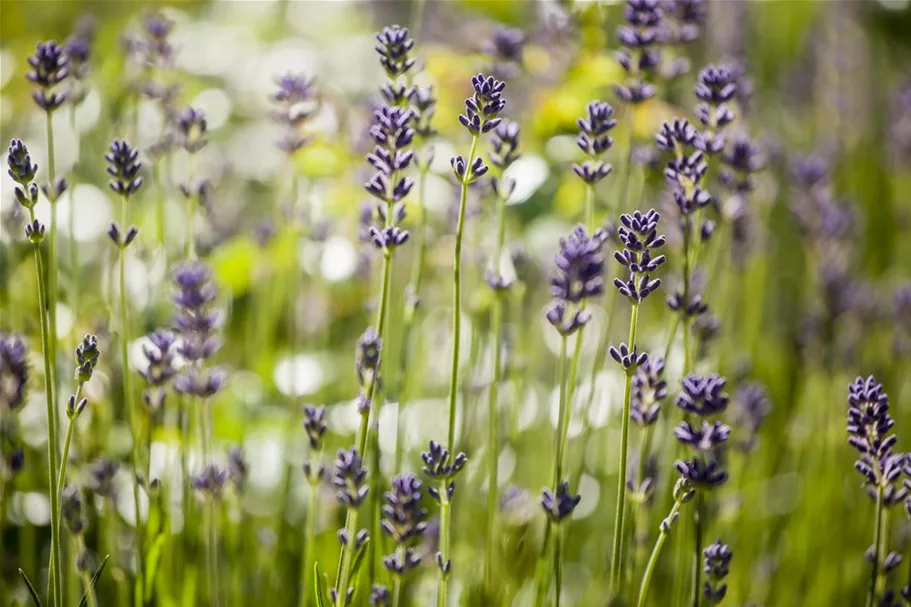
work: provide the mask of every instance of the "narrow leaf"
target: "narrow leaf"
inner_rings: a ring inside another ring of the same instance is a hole
[[[18,570],[20,575],[26,584],[33,601],[36,607],[42,607],[42,604],[38,595],[35,589],[23,569]]]
[[[107,562],[111,555],[106,555],[101,561],[99,565],[93,575],[90,581],[91,589],[94,589],[95,585],[102,574],[105,568]],[[84,594],[79,604],[79,607],[86,607],[88,602],[87,590]]]
[[[166,534],[163,532],[157,536],[152,546],[147,553],[146,557],[145,588],[145,602],[150,602],[151,596],[153,591],[157,568],[166,539]]]
[[[324,600],[324,589],[318,563],[314,563],[315,580],[314,584],[315,584],[314,590],[316,595],[317,607],[325,607]]]

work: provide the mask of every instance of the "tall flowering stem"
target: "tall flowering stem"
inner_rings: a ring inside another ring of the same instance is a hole
[[[107,171],[111,178],[109,186],[121,199],[121,224],[112,223],[108,231],[109,236],[113,243],[119,250],[119,282],[120,348],[123,390],[123,403],[128,415],[132,438],[133,492],[138,554],[136,600],[141,602],[144,585],[143,568],[145,529],[141,516],[139,496],[139,479],[141,464],[139,453],[140,431],[131,385],[132,374],[129,368],[129,355],[130,331],[126,283],[126,250],[139,233],[135,226],[126,227],[128,223],[128,207],[130,199],[144,183],[139,173],[142,164],[138,161],[138,150],[133,148],[125,141],[115,140],[105,158],[108,164]]]
[[[645,569],[640,587],[637,603],[637,607],[646,607],[648,592],[653,574],[664,544],[679,516],[679,512],[683,504],[692,499],[696,492],[685,478],[678,478],[673,491],[674,503],[668,515],[661,523],[659,529],[659,534]]]
[[[631,302],[629,341],[618,348],[611,346],[610,355],[625,372],[624,402],[621,421],[621,434],[617,508],[615,520],[614,537],[611,566],[611,586],[614,593],[619,593],[623,570],[622,563],[625,517],[627,506],[627,480],[629,427],[633,378],[639,367],[647,363],[648,355],[637,351],[636,338],[640,303],[660,286],[661,280],[650,276],[667,260],[664,255],[652,255],[654,251],[664,246],[666,238],[657,232],[660,215],[653,209],[644,214],[636,210],[632,215],[623,214],[620,218],[621,225],[618,230],[618,237],[625,247],[622,251],[615,251],[614,259],[629,271],[628,280],[615,279],[614,284],[620,294]]]
[[[29,211],[29,221],[25,228],[25,235],[32,244],[34,253],[38,292],[38,302],[45,380],[45,393],[48,424],[48,440],[49,498],[52,512],[59,512],[58,494],[55,490],[58,481],[57,456],[57,446],[58,442],[56,422],[57,411],[54,404],[55,385],[51,349],[51,335],[48,317],[48,299],[47,286],[40,244],[44,239],[46,226],[37,220],[34,209],[39,199],[39,192],[37,184],[33,182],[38,166],[33,163],[26,147],[20,139],[12,139],[8,152],[8,160],[9,174],[17,184],[14,190],[17,201]],[[51,516],[51,540],[52,544],[49,562],[48,599],[52,605],[59,605],[62,600],[54,578],[60,552],[59,527],[56,516]]]
[[[186,212],[185,258],[191,261],[197,259],[195,233],[194,229],[200,197],[204,194],[208,184],[203,180],[193,182],[197,178],[194,174],[197,153],[206,146],[207,123],[204,112],[200,109],[188,107],[177,117],[178,143],[188,153],[187,162],[188,169],[187,183],[181,186],[181,191],[186,199]]]
[[[488,473],[487,526],[485,568],[485,587],[489,598],[494,595],[494,554],[496,543],[496,521],[499,485],[498,478],[498,463],[500,448],[499,386],[502,374],[502,340],[504,299],[513,283],[512,279],[505,276],[502,270],[502,258],[505,245],[506,221],[506,204],[515,186],[515,182],[505,175],[505,171],[519,156],[519,125],[513,122],[503,121],[494,131],[492,142],[493,149],[489,157],[491,165],[495,168],[496,175],[490,180],[497,199],[497,224],[496,243],[489,270],[485,273],[485,280],[494,294],[491,313],[491,326],[493,350],[493,370],[488,400]]]
[[[301,563],[301,572],[300,607],[306,607],[312,592],[310,578],[313,566],[316,560],[314,552],[317,502],[319,485],[325,477],[325,470],[319,461],[323,447],[323,438],[327,429],[327,425],[325,420],[326,408],[307,405],[304,409],[304,428],[307,435],[310,448],[310,457],[303,467],[305,477],[310,485],[310,497],[308,506],[304,545]]]
[[[875,500],[876,507],[873,538],[872,568],[866,606],[871,607],[877,604],[877,587],[880,575],[880,568],[893,568],[898,564],[883,564],[883,529],[886,507],[900,501],[904,495],[895,500],[898,491],[907,492],[905,488],[898,489],[896,485],[902,474],[902,469],[907,456],[893,451],[897,438],[891,431],[895,423],[889,412],[889,399],[882,386],[872,375],[866,378],[858,377],[848,388],[847,434],[849,444],[860,453],[854,467],[864,478],[863,485]]]
[[[417,258],[413,268],[413,273],[406,297],[403,324],[402,344],[399,365],[399,404],[396,415],[396,439],[395,470],[400,473],[404,452],[404,418],[403,413],[417,374],[407,372],[414,344],[413,332],[419,313],[426,264],[427,244],[427,213],[425,197],[426,179],[433,157],[433,150],[427,143],[437,134],[431,125],[436,106],[436,99],[432,87],[421,88],[416,86],[411,89],[408,98],[413,114],[412,126],[418,143],[417,147],[422,149],[417,155],[415,161],[418,170],[417,189],[418,225],[416,229],[416,238]]]
[[[461,336],[461,274],[462,250],[468,188],[489,170],[481,157],[475,155],[481,135],[494,131],[501,122],[499,115],[505,107],[506,101],[502,94],[506,84],[490,76],[479,74],[471,78],[473,95],[466,100],[464,113],[459,115],[459,122],[473,136],[467,160],[460,155],[451,158],[451,165],[455,176],[461,187],[455,242],[453,280],[453,339],[451,373],[449,391],[448,432],[447,436],[449,449],[454,449],[457,398],[459,389],[459,367]],[[456,484],[445,474],[443,485],[438,493],[441,510],[440,549],[438,560],[440,575],[437,607],[445,607],[447,599],[447,584],[451,566],[450,536],[451,498]],[[454,468],[454,461],[437,463],[445,467]],[[448,460],[450,450],[442,449]]]

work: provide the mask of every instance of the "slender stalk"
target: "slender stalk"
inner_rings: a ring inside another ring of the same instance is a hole
[[[680,312],[682,319],[683,340],[684,352],[684,374],[688,373],[691,369],[690,328],[689,318],[686,310],[689,305],[690,291],[690,260],[691,230],[692,226],[688,216],[684,216],[683,243],[683,260],[684,264],[683,273],[683,308]]]
[[[466,175],[462,182],[460,196],[460,201],[455,244],[453,282],[454,287],[453,302],[453,344],[449,398],[448,442],[447,444],[452,456],[454,456],[456,405],[459,381],[459,359],[461,336],[461,258],[468,187],[468,177],[470,169],[474,161],[479,136],[474,134],[466,164]]]
[[[59,495],[55,489],[57,485],[57,457],[56,408],[54,404],[54,394],[55,386],[49,344],[50,339],[48,318],[46,284],[40,245],[36,243],[34,249],[38,287],[39,310],[45,378],[45,392],[48,421],[48,452],[50,504],[52,512],[59,512]],[[55,579],[55,571],[59,556],[59,523],[56,516],[52,516],[51,525],[52,547],[49,562],[48,597],[52,605],[58,605],[58,595]],[[34,221],[34,211],[31,211],[32,221]]]
[[[554,603],[555,607],[560,607],[561,603],[561,599],[564,573],[563,562],[564,532],[563,525],[559,522],[555,527],[554,560],[554,572],[555,588]]]
[[[645,607],[648,591],[656,565],[664,544],[677,517],[683,502],[680,500],[675,500],[667,518],[661,523],[659,534],[645,570],[641,584],[637,603],[637,607]]]
[[[220,598],[219,575],[218,552],[218,540],[217,503],[214,498],[209,500],[208,511],[208,531],[207,542],[210,546],[211,555],[210,578],[209,582],[212,604],[216,606],[221,604]]]
[[[160,246],[164,247],[165,243],[165,192],[163,172],[164,170],[164,159],[160,159],[152,163],[153,176],[156,186],[156,237]]]
[[[127,302],[125,272],[126,254],[126,247],[122,246],[120,250],[119,271],[119,301],[121,329],[120,348],[125,409],[127,410],[131,433],[132,445],[131,453],[133,470],[132,479],[132,487],[134,502],[134,512],[137,542],[137,591],[134,596],[135,601],[141,604],[144,584],[143,570],[145,530],[141,515],[139,485],[138,476],[140,472],[139,442],[140,436],[137,426],[137,418],[132,397],[131,376],[128,353],[129,339],[129,319]],[[127,230],[128,212],[128,200],[125,196],[121,198],[121,217],[123,230]]]
[[[446,488],[445,480],[441,485],[439,490],[440,494],[440,509],[441,513],[440,524],[440,551],[443,556],[444,562],[448,559],[451,554],[450,541],[450,525],[451,505]],[[447,586],[449,573],[445,571],[445,574],[440,567],[440,578],[437,597],[437,607],[446,607],[448,594]]]
[[[618,494],[611,568],[611,586],[614,593],[619,592],[620,581],[622,577],[622,558],[626,505],[628,457],[629,425],[632,375],[627,373],[624,392],[624,404],[622,413],[621,426],[620,461],[618,477]],[[628,345],[631,351],[635,346],[638,318],[639,304],[635,303],[632,307]]]
[[[555,492],[563,475],[563,464],[566,440],[568,432],[568,411],[566,374],[567,336],[562,336],[558,364],[559,399],[558,414],[558,421],[555,440],[557,444],[552,472],[552,486]]]
[[[702,519],[703,511],[703,496],[700,491],[696,497],[696,501],[694,511],[694,555],[695,559],[694,568],[694,586],[693,607],[699,607],[702,588],[701,580],[702,566],[703,523]]]
[[[87,607],[98,607],[97,599],[92,582],[91,577],[87,570],[80,568],[79,572],[84,588],[84,592],[86,599],[86,603]],[[77,553],[81,553],[86,550],[84,538],[81,534],[76,537]]]
[[[400,607],[401,597],[401,576],[397,574],[393,574],[392,607]]]
[[[399,387],[398,392],[399,402],[396,414],[395,473],[401,472],[404,453],[404,419],[403,412],[412,388],[412,383],[417,374],[407,373],[413,346],[413,338],[412,334],[417,318],[426,260],[426,221],[425,192],[426,176],[429,168],[420,163],[417,190],[419,214],[416,235],[417,258],[411,283],[411,300],[406,299],[404,315],[404,324],[399,369]]]
[[[315,560],[314,549],[317,500],[318,494],[316,485],[311,484],[308,505],[307,518],[305,531],[304,550],[301,559],[301,577],[302,581],[300,601],[300,607],[306,607],[312,591],[310,581],[310,577],[313,567],[312,565]]]
[[[53,385],[53,389],[47,392],[52,401],[48,403],[49,417],[49,453],[54,454],[48,464],[53,467],[49,489],[56,487],[59,457],[57,426],[56,346],[57,342],[56,316],[57,294],[57,255],[56,246],[57,224],[57,208],[56,175],[54,145],[54,136],[51,112],[46,112],[47,155],[48,163],[49,200],[51,211],[48,246],[48,265],[45,292],[41,299],[41,307],[46,306],[45,319],[48,325],[46,338],[43,343],[49,368],[46,368],[46,381]],[[62,604],[62,576],[58,575],[61,561],[61,549],[58,525],[52,523],[52,553],[50,559],[48,586],[53,586],[55,599]],[[51,505],[54,512],[54,502],[59,501],[54,498]]]
[[[876,588],[881,554],[880,545],[882,540],[883,506],[884,493],[882,483],[878,481],[877,485],[876,508],[873,545],[874,551],[870,584],[866,604],[867,607],[873,607],[876,600]],[[878,469],[878,464],[875,463],[874,470]]]
[[[66,472],[68,459],[68,455],[75,426],[75,418],[70,418],[68,423],[61,460],[60,469],[57,481],[56,490],[58,498],[58,508],[55,514],[57,521],[58,529],[62,520],[62,509],[60,502],[65,484],[66,480]],[[82,394],[83,384],[80,382],[77,386],[76,392],[74,397],[77,407]]]
[[[186,231],[185,254],[186,258],[190,260],[198,259],[195,247],[194,225],[197,212],[197,198],[193,181],[194,173],[194,155],[190,153],[187,160],[188,170],[188,181],[187,186],[189,193],[186,206]]]
[[[78,318],[79,306],[79,292],[80,282],[78,278],[79,262],[79,250],[76,242],[74,224],[75,226],[75,213],[76,173],[74,168],[71,175],[68,221],[68,239],[70,259],[69,267],[70,277],[69,291],[71,304],[73,312]],[[76,131],[76,104],[70,104],[70,111],[69,118],[71,128],[76,135],[76,152],[77,164],[81,159],[81,138]]]

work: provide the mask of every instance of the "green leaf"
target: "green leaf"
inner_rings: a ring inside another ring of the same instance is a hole
[[[36,607],[42,607],[42,604],[38,595],[34,587],[30,581],[24,570],[20,568],[18,571],[20,575],[26,584],[33,601]]]
[[[103,572],[110,555],[106,555],[101,561],[98,567],[94,573],[90,581],[91,587],[93,589]],[[88,601],[87,592],[83,594],[83,596],[79,604],[79,607],[86,607]]]
[[[324,600],[324,590],[322,578],[320,572],[318,563],[314,563],[314,574],[315,579],[314,584],[314,590],[316,595],[317,607],[325,607]]]
[[[146,560],[147,565],[145,575],[145,601],[149,603],[153,591],[155,578],[159,561],[164,544],[167,538],[165,533],[160,533],[156,538],[152,546],[147,553]]]
[[[360,549],[356,554],[351,568],[350,579],[354,580],[357,576],[360,566],[363,564],[364,558],[367,552],[366,548],[370,541],[369,539],[364,542]]]

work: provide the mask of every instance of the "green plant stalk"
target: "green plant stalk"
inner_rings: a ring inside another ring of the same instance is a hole
[[[699,607],[702,587],[701,581],[702,563],[703,525],[702,517],[703,513],[703,495],[699,491],[696,496],[696,501],[694,509],[694,554],[695,558],[694,569],[694,586],[693,607]]]
[[[499,290],[495,290],[492,311],[493,372],[491,385],[489,390],[488,429],[488,474],[487,525],[485,571],[485,585],[488,595],[492,597],[494,570],[493,564],[496,541],[496,521],[498,497],[498,461],[500,449],[499,385],[501,381],[503,316],[504,310],[504,294]],[[503,249],[505,245],[505,215],[506,199],[500,197],[497,206],[498,226],[495,252],[493,260],[498,276]]]
[[[668,517],[664,520],[670,523],[666,525],[662,524],[659,531],[659,535],[648,561],[641,584],[637,603],[637,607],[645,607],[648,591],[658,559],[675,520],[678,514],[683,502],[679,500],[675,500]]]
[[[392,607],[400,607],[401,597],[401,587],[402,583],[401,576],[393,573],[393,575]]]
[[[43,265],[40,244],[34,242],[33,247],[35,258],[38,293],[38,304],[45,378],[45,392],[48,422],[48,444],[49,496],[52,513],[59,511],[58,494],[55,490],[57,483],[57,441],[54,399],[54,384],[49,339],[50,341],[47,303],[46,282]],[[49,559],[49,570],[47,595],[51,605],[58,605],[54,574],[59,543],[59,527],[57,517],[51,516],[52,547]],[[30,209],[30,221],[35,222],[34,209]]]
[[[416,235],[417,258],[411,282],[411,294],[415,299],[409,302],[406,297],[402,343],[399,364],[399,387],[398,392],[399,402],[396,415],[395,473],[400,474],[404,455],[404,422],[403,411],[411,392],[414,375],[407,373],[412,351],[414,338],[412,334],[419,310],[419,301],[426,263],[426,223],[425,188],[426,176],[429,168],[420,163],[417,190],[419,214]]]
[[[440,496],[440,509],[441,513],[440,524],[440,551],[443,556],[444,563],[451,555],[450,536],[451,503],[449,500],[446,488],[446,480],[440,484],[439,492]],[[446,607],[448,595],[448,578],[451,572],[444,572],[440,567],[440,577],[437,598],[437,607]]]
[[[461,261],[468,187],[468,179],[475,156],[479,135],[474,134],[466,164],[466,173],[461,185],[459,210],[455,241],[453,280],[453,343],[449,399],[447,447],[450,451],[450,457],[455,457],[455,432],[456,410],[459,381],[459,360],[461,336]],[[444,561],[450,559],[450,527],[451,505],[446,496],[445,485],[441,490],[440,548]],[[440,570],[439,587],[437,601],[438,607],[445,607],[446,603],[448,574]]]
[[[585,328],[584,325],[577,331],[573,354],[570,366],[568,385],[568,401],[572,404],[576,385],[578,370],[581,359],[583,339]],[[585,207],[586,222],[589,236],[592,236],[595,230],[594,209],[594,186],[588,184],[586,188]],[[587,304],[584,299],[580,307],[584,310]],[[599,365],[593,368],[593,380]]]
[[[74,224],[75,226],[75,206],[76,172],[74,168],[71,175],[68,221],[68,233],[70,262],[69,267],[70,273],[69,294],[74,316],[78,318],[79,308],[79,294],[80,282],[78,278],[79,264],[79,250],[76,242]],[[76,130],[76,106],[71,103],[69,118],[71,128],[76,135],[76,152],[77,164],[81,159],[81,138]]]
[[[351,561],[353,554],[353,545],[357,530],[358,510],[353,508],[349,508],[346,517],[346,529],[348,533],[349,541],[343,548],[340,558],[336,581],[336,587],[339,593],[339,600],[337,607],[343,606],[348,587]],[[377,335],[382,339],[385,327],[386,311],[388,305],[391,270],[391,254],[386,250],[383,260],[383,276],[377,322]],[[358,453],[363,457],[366,451],[369,425],[370,411],[374,408],[372,403],[376,394],[378,381],[376,376],[371,380],[369,392],[370,408],[362,412],[357,438]]]
[[[57,340],[56,317],[57,291],[57,253],[56,248],[57,214],[55,185],[56,177],[52,112],[46,112],[46,125],[49,190],[52,192],[49,198],[51,213],[48,246],[48,263],[47,276],[41,306],[46,306],[45,319],[48,326],[43,345],[49,368],[46,368],[46,382],[52,383],[53,389],[47,392],[52,401],[48,403],[49,451],[54,456],[49,459],[49,464],[53,469],[50,477],[49,492],[56,487],[59,457],[59,449],[57,427],[57,397],[56,350]],[[48,582],[49,594],[62,604],[62,576],[56,574],[60,571],[61,553],[59,526],[52,522],[52,552],[50,558]],[[52,498],[52,512],[56,511],[54,507],[57,500]],[[54,595],[49,592],[53,586]]]
[[[137,426],[137,418],[132,397],[131,375],[129,365],[128,347],[129,343],[129,320],[126,291],[125,269],[126,257],[126,247],[121,247],[119,258],[119,301],[121,328],[120,351],[123,378],[124,400],[124,405],[127,410],[131,433],[132,446],[131,451],[133,471],[132,485],[137,543],[137,574],[136,585],[137,589],[134,599],[137,604],[141,605],[144,585],[144,569],[143,565],[145,537],[145,526],[142,520],[139,496],[139,482],[137,477],[140,472],[139,442],[140,436]],[[127,230],[128,212],[128,197],[121,197],[121,218],[123,229]]]
[[[624,403],[621,422],[621,433],[620,456],[618,479],[618,494],[611,567],[611,589],[614,594],[619,593],[623,569],[622,563],[623,544],[627,494],[626,483],[628,464],[629,423],[630,411],[632,374],[627,373],[625,382],[624,395]],[[632,304],[629,339],[628,344],[631,352],[635,347],[639,307],[640,303]]]
[[[165,192],[163,170],[164,172],[164,157],[152,163],[153,177],[156,187],[156,237],[160,246],[165,247]]]
[[[90,574],[85,569],[80,569],[79,572],[83,584],[87,607],[98,607],[96,595]],[[77,548],[77,554],[84,552],[86,549],[83,534],[76,535],[75,541]]]
[[[876,599],[876,590],[881,552],[883,517],[883,505],[884,493],[881,480],[877,478],[876,514],[875,514],[874,537],[873,543],[874,551],[870,584],[866,604],[867,607],[873,607]],[[874,470],[878,470],[878,462],[874,460]]]
[[[564,574],[563,557],[564,531],[562,523],[557,523],[555,527],[554,558],[554,572],[555,588],[554,603],[555,607],[560,607]]]
[[[209,500],[207,511],[208,526],[207,542],[210,546],[210,556],[211,562],[209,576],[210,574],[209,584],[212,604],[217,606],[221,604],[220,599],[218,552],[218,538],[217,503],[214,498]]]
[[[197,196],[194,190],[193,178],[194,176],[194,155],[190,153],[187,160],[188,170],[187,188],[191,194],[187,197],[186,212],[186,230],[185,257],[190,260],[197,259],[195,244],[194,225],[197,212]]]
[[[60,466],[60,470],[57,481],[56,490],[58,506],[54,516],[56,516],[58,529],[60,528],[62,517],[62,508],[61,504],[62,494],[66,480],[66,472],[70,447],[72,438],[75,428],[75,417],[69,419],[64,444]],[[75,402],[78,406],[81,396],[83,388],[83,383],[79,381],[74,397]]]
[[[317,490],[317,486],[311,483],[311,489],[308,504],[307,518],[305,530],[304,550],[301,559],[301,572],[300,574],[302,581],[300,601],[300,607],[307,607],[308,599],[312,594],[311,577],[312,565],[315,561],[314,547],[315,541],[315,531],[317,500],[318,495]]]

